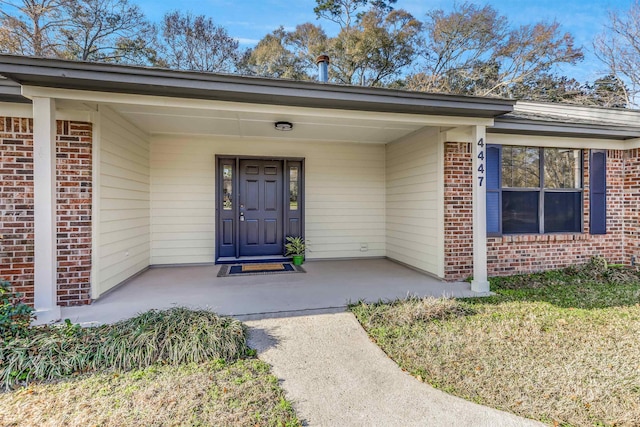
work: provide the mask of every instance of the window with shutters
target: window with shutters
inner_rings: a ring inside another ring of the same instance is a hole
[[[582,232],[583,214],[582,151],[578,149],[487,145],[487,235],[538,233]]]

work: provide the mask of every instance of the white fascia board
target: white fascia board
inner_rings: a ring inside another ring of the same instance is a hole
[[[0,117],[33,118],[33,108],[31,104],[26,103],[22,103],[0,102]],[[56,120],[66,120],[87,122],[91,122],[91,114],[87,111],[76,111],[56,110]]]
[[[384,120],[400,123],[410,123],[437,126],[450,126],[475,125],[492,126],[495,121],[491,118],[481,118],[450,116],[378,112],[287,106],[210,100],[192,99],[131,94],[89,91],[28,86],[22,86],[22,95],[27,98],[44,96],[59,99],[63,99],[87,102],[108,103],[185,108],[232,111],[254,113],[272,113],[276,111],[283,114],[292,114],[317,117],[338,117],[350,119]]]
[[[631,149],[640,148],[640,138],[636,138],[632,139],[624,141],[625,144],[627,149]]]
[[[619,140],[566,137],[542,136],[514,134],[501,134],[489,133],[486,138],[489,144],[526,146],[547,147],[564,148],[587,149],[616,149],[623,150],[631,148],[629,141]]]

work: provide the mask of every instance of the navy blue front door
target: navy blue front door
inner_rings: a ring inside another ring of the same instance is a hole
[[[239,162],[240,193],[239,198],[239,216],[238,220],[239,230],[240,256],[283,255],[283,170],[282,161],[258,160],[244,159]]]

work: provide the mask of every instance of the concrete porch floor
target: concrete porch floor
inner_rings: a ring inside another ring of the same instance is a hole
[[[221,266],[193,266],[152,268],[87,306],[62,307],[62,319],[69,319],[75,323],[109,323],[124,319],[153,308],[164,309],[176,306],[186,306],[192,308],[207,308],[220,314],[233,316],[244,320],[343,311],[348,303],[363,300],[370,302],[403,298],[409,295],[462,297],[479,296],[470,289],[469,283],[446,283],[385,259],[329,261],[311,261],[304,264],[305,273],[248,276],[216,277]]]

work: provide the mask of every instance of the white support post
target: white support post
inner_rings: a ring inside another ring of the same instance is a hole
[[[486,232],[486,126],[472,126],[472,140],[473,194],[473,278],[471,285],[472,291],[482,293],[488,293],[490,288],[487,276],[487,255]]]
[[[56,201],[56,123],[55,100],[50,98],[33,97],[34,140],[33,145],[34,181],[34,301],[37,318],[36,322],[40,324],[60,320],[60,308],[57,304]]]

